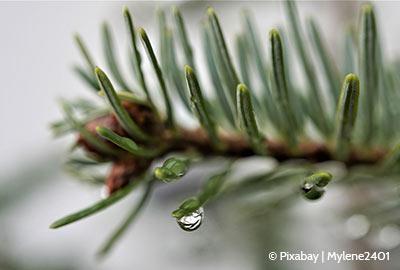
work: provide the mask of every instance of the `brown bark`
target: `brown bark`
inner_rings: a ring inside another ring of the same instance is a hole
[[[124,103],[123,105],[134,120],[142,130],[158,139],[146,143],[138,141],[135,142],[149,148],[162,146],[166,148],[160,156],[153,159],[159,158],[173,151],[183,151],[194,150],[206,156],[249,157],[256,154],[244,136],[236,134],[221,133],[219,137],[222,147],[217,149],[213,146],[204,129],[191,129],[179,128],[175,131],[168,130],[157,116],[147,106],[129,103]],[[127,153],[117,157],[112,157],[100,152],[85,141],[83,137],[79,136],[77,144],[81,146],[91,154],[101,158],[102,159],[110,159],[113,163],[110,173],[106,182],[110,193],[111,193],[126,185],[133,177],[141,174],[146,171],[153,160],[134,157]],[[266,139],[264,142],[268,155],[280,162],[292,159],[303,159],[312,162],[320,162],[334,160],[335,158],[328,146],[320,143],[310,142],[301,142],[295,150],[289,148],[284,142],[268,140]],[[359,149],[352,149],[349,159],[343,163],[348,167],[361,164],[372,164],[380,162],[385,155],[387,151],[378,149],[366,152]],[[86,123],[85,128],[94,135],[107,142],[97,135],[96,130],[96,126],[102,126],[110,129],[122,136],[128,136],[119,123],[114,114],[110,114],[98,118]],[[118,147],[108,142],[106,143],[113,147]]]

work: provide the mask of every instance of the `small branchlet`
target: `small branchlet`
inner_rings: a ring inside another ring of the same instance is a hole
[[[129,56],[133,69],[132,73],[142,93],[133,92],[117,61],[110,27],[105,23],[103,27],[103,44],[110,76],[100,69],[80,37],[76,35],[76,42],[84,60],[84,67],[76,66],[75,70],[94,91],[107,99],[106,104],[98,105],[88,101],[62,102],[65,118],[53,124],[52,129],[57,136],[72,132],[78,136],[74,149],[82,148],[85,158],[75,158],[80,152],[71,157],[66,167],[71,173],[90,182],[104,184],[108,192],[108,197],[82,210],[54,222],[50,228],[58,228],[94,214],[119,201],[139,186],[145,186],[141,198],[129,212],[126,218],[103,246],[99,254],[105,255],[133,222],[150,197],[153,183],[173,185],[185,176],[191,167],[211,157],[238,162],[241,158],[260,155],[274,159],[280,164],[268,172],[231,182],[232,162],[220,172],[209,177],[199,192],[182,203],[172,214],[184,230],[194,230],[201,224],[204,206],[227,195],[274,189],[275,183],[283,183],[299,194],[310,200],[320,199],[333,176],[327,172],[309,173],[318,169],[318,162],[335,160],[343,163],[349,172],[345,177],[357,178],[360,170],[372,175],[384,175],[390,178],[399,177],[400,148],[390,149],[400,138],[399,120],[400,107],[392,105],[400,102],[400,81],[396,75],[399,68],[395,61],[387,61],[380,48],[374,12],[371,4],[363,7],[360,33],[361,39],[360,46],[355,46],[354,33],[346,37],[346,62],[340,71],[332,61],[341,57],[331,57],[317,25],[311,19],[307,26],[315,49],[308,47],[294,1],[285,1],[290,33],[287,37],[294,45],[304,73],[306,89],[291,80],[291,66],[284,47],[284,33],[275,29],[270,30],[269,40],[264,35],[259,37],[248,12],[244,12],[244,29],[237,37],[237,52],[240,74],[228,49],[227,40],[214,8],[207,9],[202,31],[202,44],[205,51],[206,68],[212,84],[212,89],[205,89],[209,84],[202,81],[201,67],[194,57],[194,48],[190,40],[192,31],[185,26],[184,16],[177,8],[173,9],[174,26],[168,25],[167,14],[163,11],[158,12],[160,57],[155,54],[150,38],[143,28],[136,29],[133,24],[133,17],[126,7],[123,11],[129,42]],[[191,117],[197,118],[199,126],[191,129],[177,117],[179,102],[184,105]],[[142,56],[137,44],[137,37],[141,40],[156,78],[148,77],[142,66]],[[108,175],[99,177],[86,172],[95,166],[110,164]],[[360,62],[360,82],[356,74],[347,74],[340,93],[338,75],[354,72],[355,62]],[[310,122],[322,136],[322,141],[316,141],[312,132],[304,127]],[[314,64],[312,54],[316,56],[322,66],[322,73]],[[158,109],[156,96],[162,97],[164,108]],[[159,83],[153,90],[147,82],[152,79]],[[270,60],[263,52],[269,41]],[[279,194],[279,201],[287,201],[287,194]],[[154,168],[153,163],[165,160],[161,166]],[[336,103],[336,120],[331,108]],[[302,179],[300,191],[297,182],[292,179]],[[334,184],[347,184],[339,179]]]

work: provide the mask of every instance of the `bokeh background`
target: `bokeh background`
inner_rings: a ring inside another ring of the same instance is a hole
[[[127,43],[121,10],[123,5],[128,5],[134,15],[136,24],[147,29],[154,44],[157,38],[156,23],[154,14],[157,7],[170,11],[171,6],[179,5],[186,20],[199,65],[205,61],[201,49],[199,24],[208,6],[212,5],[218,13],[227,39],[232,42],[235,33],[241,30],[240,9],[245,8],[252,10],[266,50],[268,29],[275,26],[286,26],[281,3],[261,1],[223,1],[217,2],[195,1],[171,2],[0,2],[0,127],[0,269],[218,269],[321,269],[320,265],[296,263],[270,264],[266,258],[267,252],[274,250],[311,251],[328,250],[365,250],[365,243],[351,241],[352,222],[356,224],[356,230],[365,225],[362,220],[345,222],[329,219],[327,212],[345,199],[339,190],[332,190],[323,201],[316,203],[299,202],[288,214],[275,213],[267,218],[242,220],[236,216],[242,209],[216,208],[207,213],[205,222],[198,231],[191,233],[181,231],[169,214],[187,194],[192,194],[205,172],[215,169],[217,161],[210,161],[206,170],[200,168],[190,173],[179,185],[162,187],[156,191],[148,207],[108,257],[101,261],[96,260],[95,251],[123,218],[130,205],[135,202],[135,194],[102,213],[56,231],[48,229],[50,223],[63,215],[88,205],[100,198],[100,189],[80,183],[62,171],[62,163],[74,137],[70,137],[54,140],[49,130],[49,123],[61,117],[56,98],[93,97],[84,84],[72,73],[71,66],[81,60],[72,38],[76,31],[82,35],[101,67],[104,62],[100,40],[100,25],[105,20],[110,22],[123,65],[129,70],[126,59]],[[298,3],[302,19],[311,15],[319,22],[335,59],[341,60],[340,50],[346,25],[356,23],[360,2],[350,1],[310,1]],[[400,55],[399,34],[400,2],[374,2],[387,55]],[[392,242],[400,237],[395,229],[387,246],[382,238],[372,246],[384,251],[391,246],[391,262],[376,264],[342,263],[339,269],[399,269],[399,249]],[[325,269],[337,269],[338,265],[325,265]],[[249,160],[248,164],[265,161]],[[337,223],[344,226],[332,226]]]

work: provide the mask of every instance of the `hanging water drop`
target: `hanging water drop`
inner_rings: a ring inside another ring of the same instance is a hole
[[[304,197],[309,200],[316,200],[322,197],[322,196],[325,192],[326,191],[322,188],[313,183],[305,182],[301,187],[302,192]]]
[[[321,172],[317,172],[310,175],[305,178],[303,183],[301,186],[301,190],[304,197],[309,200],[316,200],[322,197],[325,192],[325,188],[331,180],[332,179],[332,175],[328,172],[320,171]]]
[[[202,222],[204,215],[204,211],[202,207],[200,207],[195,211],[190,214],[189,214],[178,219],[177,220],[178,225],[184,230],[187,231],[193,231],[199,228],[202,223]]]

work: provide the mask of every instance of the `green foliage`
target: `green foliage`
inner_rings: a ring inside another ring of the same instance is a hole
[[[222,67],[222,63],[219,58],[216,57],[217,53],[215,43],[212,42],[211,35],[208,24],[206,23],[203,29],[203,43],[204,51],[207,52],[206,57],[209,74],[211,78],[218,101],[218,103],[221,107],[224,115],[230,127],[235,126],[235,121],[234,116],[235,116],[233,104],[230,101],[230,99],[226,93],[226,88],[227,82],[224,80]]]
[[[208,201],[217,196],[219,192],[220,192],[225,181],[227,176],[228,170],[226,170],[222,172],[214,175],[209,178],[205,183],[201,191],[198,196],[197,196],[201,204],[203,205]]]
[[[228,170],[225,170],[212,176],[206,181],[202,189],[197,196],[191,197],[185,200],[177,209],[172,212],[172,216],[178,219],[182,218],[182,217],[190,214],[198,209],[204,205],[208,201],[215,197],[220,191],[222,186],[226,179],[227,173],[228,175]]]
[[[69,125],[71,127],[76,131],[93,147],[99,151],[108,154],[114,155],[118,155],[118,153],[102,141],[86,130],[82,124],[74,117],[72,107],[66,102],[62,102],[61,105],[65,115],[66,119],[66,121]]]
[[[208,133],[211,140],[214,145],[218,145],[218,138],[217,134],[216,127],[211,111],[209,111],[209,106],[203,95],[201,90],[196,76],[192,68],[188,66],[185,66],[185,70],[186,78],[187,83],[190,94],[190,99],[193,107],[201,124]]]
[[[358,109],[359,87],[359,81],[356,75],[350,74],[346,76],[344,81],[337,109],[337,136],[336,149],[338,157],[343,160],[347,159],[349,152],[350,144]]]
[[[211,42],[215,44],[217,55],[217,61],[219,62],[222,69],[223,77],[225,81],[227,89],[227,94],[232,104],[236,104],[236,95],[234,89],[240,82],[235,69],[232,62],[221,27],[217,16],[213,8],[208,8],[207,12],[208,18],[208,23],[210,28],[211,34]]]
[[[119,67],[115,54],[113,41],[112,39],[111,32],[107,23],[103,23],[103,38],[104,52],[107,62],[108,65],[115,79],[123,90],[129,91],[131,90],[121,73]]]
[[[86,68],[83,68],[79,66],[75,66],[74,69],[77,74],[85,81],[89,84],[88,85],[96,91],[99,89],[99,86],[96,79],[94,72],[93,72],[96,66],[95,67],[94,61],[87,48],[80,36],[77,33],[75,36],[75,40],[85,62]]]
[[[161,167],[157,167],[154,171],[154,174],[156,178],[165,182],[170,182],[178,179],[184,176],[188,170],[190,164],[190,160],[186,158],[177,158],[171,157],[173,158],[168,158],[163,164]]]
[[[146,32],[143,28],[138,29],[141,39],[142,43],[146,50],[152,65],[157,77],[163,96],[166,109],[167,118],[166,120],[167,124],[170,128],[174,126],[174,120],[173,111],[171,103],[170,96],[167,90],[165,81],[163,75],[162,71],[158,62],[151,44]]]
[[[314,45],[316,53],[321,64],[322,65],[324,74],[328,83],[329,90],[330,96],[331,94],[331,99],[335,106],[339,97],[340,79],[339,72],[337,68],[335,63],[330,55],[328,50],[322,38],[322,36],[318,27],[312,19],[309,19],[308,24],[308,30]]]
[[[194,67],[194,59],[192,47],[190,43],[185,24],[182,16],[178,8],[174,7],[172,12],[174,16],[176,27],[178,33],[181,46],[183,49],[185,56],[185,61],[187,65]]]
[[[106,95],[107,99],[112,107],[120,123],[130,135],[136,138],[143,140],[148,140],[150,137],[143,132],[129,115],[129,114],[123,106],[111,82],[105,73],[101,69],[97,67],[95,70],[96,75],[102,90]]]
[[[284,119],[284,129],[283,133],[288,140],[293,147],[296,143],[298,130],[296,120],[290,102],[288,85],[285,73],[284,61],[283,56],[283,49],[280,35],[278,29],[272,29],[270,32],[271,54],[272,61],[273,79],[276,91],[276,98],[279,108]]]
[[[266,153],[265,147],[263,144],[263,138],[259,130],[257,125],[253,108],[251,100],[250,93],[246,86],[243,84],[239,84],[237,87],[237,109],[241,125],[256,152],[262,153]]]
[[[101,184],[113,177],[94,174],[92,168],[106,163],[112,167],[119,161],[135,160],[147,164],[137,179],[128,179],[125,187],[117,190],[104,200],[53,223],[50,228],[57,228],[89,216],[115,203],[130,193],[136,187],[144,183],[145,189],[139,201],[101,249],[100,255],[106,254],[135,219],[150,197],[154,178],[173,185],[194,166],[193,155],[200,162],[216,157],[235,161],[255,154],[276,159],[279,164],[270,170],[232,181],[234,168],[232,164],[207,179],[201,190],[194,196],[185,200],[171,215],[179,220],[207,204],[231,196],[252,195],[259,192],[274,191],[269,203],[256,202],[258,208],[273,208],[280,202],[289,202],[300,194],[308,200],[320,199],[333,176],[327,172],[319,172],[319,162],[333,160],[341,162],[347,168],[342,178],[339,174],[333,184],[346,185],[347,181],[369,183],[367,177],[385,176],[384,184],[392,187],[393,181],[399,178],[399,146],[400,86],[399,61],[387,59],[379,39],[373,7],[369,4],[362,8],[361,27],[348,29],[344,37],[344,51],[334,54],[329,51],[320,29],[311,18],[307,23],[307,37],[303,33],[302,25],[294,2],[285,0],[284,7],[288,18],[289,34],[273,28],[268,36],[258,35],[250,12],[244,12],[242,32],[235,36],[235,60],[226,46],[231,39],[226,37],[215,10],[208,7],[202,26],[201,43],[205,59],[202,67],[195,51],[198,46],[191,41],[193,31],[186,26],[183,14],[175,7],[172,11],[172,26],[166,12],[158,10],[159,43],[157,56],[146,30],[134,26],[133,17],[126,7],[123,12],[129,43],[129,59],[132,65],[134,81],[138,84],[138,92],[133,92],[117,61],[110,27],[105,23],[103,27],[103,44],[111,79],[96,64],[82,39],[77,35],[75,39],[84,61],[84,66],[75,66],[74,70],[95,92],[106,98],[107,104],[97,104],[82,100],[62,103],[65,118],[52,124],[53,133],[58,136],[71,132],[79,133],[79,139],[72,151],[81,146],[88,157],[70,158],[66,167],[74,176],[89,183]],[[305,80],[304,90],[292,80],[291,68],[293,59],[289,58],[286,45],[292,42]],[[185,112],[198,120],[199,128],[189,128],[177,118],[179,104],[186,106]],[[141,50],[136,42],[139,37],[154,72],[154,78],[144,72]],[[153,170],[150,163],[164,160],[166,156],[173,156]],[[318,142],[308,125],[312,125],[322,138]],[[126,105],[137,105],[140,111],[128,112]],[[147,123],[145,118],[152,116],[163,121]],[[203,81],[203,69],[208,73],[210,82]],[[154,80],[158,83],[153,90],[147,82]],[[349,74],[345,78],[340,92],[340,77]],[[280,194],[279,186],[290,191]],[[269,59],[264,52],[266,48],[270,48]],[[332,60],[343,59],[345,63],[336,63]],[[162,100],[164,109],[156,105]],[[116,89],[110,79],[116,80]],[[298,179],[302,181],[300,191]]]
[[[177,209],[172,212],[172,216],[178,219],[191,213],[195,211],[201,207],[201,203],[199,199],[196,197],[193,197],[186,199]]]
[[[141,65],[142,61],[141,56],[138,49],[136,39],[136,33],[134,27],[132,18],[129,9],[126,7],[124,7],[123,12],[123,14],[128,31],[128,35],[130,36],[130,40],[132,49],[132,55],[134,66],[134,70],[136,74],[137,79],[138,79],[143,92],[145,93],[147,101],[153,106],[154,106],[153,102],[148,89],[144,76]]]
[[[64,217],[54,222],[50,226],[50,228],[55,229],[69,224],[77,221],[101,211],[117,202],[126,196],[135,188],[142,182],[139,181],[132,181],[132,183],[108,197],[105,199],[101,200],[94,204],[86,208],[74,213]]]
[[[128,213],[128,215],[118,228],[114,231],[103,245],[97,254],[101,257],[105,255],[111,250],[114,245],[123,235],[129,227],[134,221],[149,199],[150,197],[153,186],[153,181],[151,181],[146,184],[146,187],[142,195],[142,196],[137,204],[133,206],[132,210]]]
[[[129,138],[120,136],[111,130],[100,126],[96,128],[97,133],[102,137],[118,146],[123,149],[127,151],[133,155],[137,157],[149,158],[154,157],[159,155],[161,151],[161,149],[148,149],[138,146],[134,141]]]
[[[362,9],[362,29],[360,35],[360,49],[361,75],[363,88],[365,92],[363,96],[363,113],[364,117],[363,120],[365,131],[364,140],[368,143],[372,140],[373,132],[376,127],[374,123],[376,120],[376,104],[378,93],[378,89],[379,67],[377,55],[377,32],[374,12],[371,5],[365,5]]]
[[[318,77],[313,64],[310,62],[311,58],[309,52],[305,46],[306,42],[305,42],[298,16],[295,4],[292,0],[288,1],[285,1],[285,5],[289,20],[290,27],[292,35],[294,40],[295,46],[299,55],[306,79],[307,79],[309,92],[308,94],[308,98],[309,115],[312,120],[316,126],[321,132],[324,136],[329,137],[331,136],[332,126],[327,115],[323,107],[323,103],[319,89],[318,81],[317,79]]]

